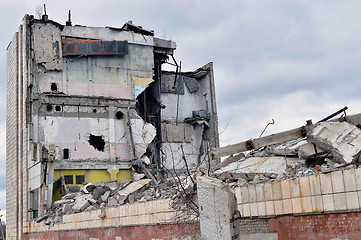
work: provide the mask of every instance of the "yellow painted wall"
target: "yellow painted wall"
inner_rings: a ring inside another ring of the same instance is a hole
[[[90,183],[96,183],[102,181],[106,182],[111,180],[111,176],[109,172],[107,170],[101,169],[82,170],[78,169],[68,169],[66,170],[54,170],[54,179],[58,179],[62,176],[68,175],[72,175],[73,177],[73,184],[78,186],[80,187],[84,185],[80,184],[76,184],[76,176],[79,175],[84,175],[84,181]],[[116,174],[116,179],[119,185],[119,181],[132,179],[132,170],[130,169],[121,169]],[[54,191],[53,197],[53,201],[60,200],[61,198],[60,193],[60,189],[58,189]]]

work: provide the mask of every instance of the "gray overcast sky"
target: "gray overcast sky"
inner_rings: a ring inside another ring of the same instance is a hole
[[[360,113],[361,61],[361,1],[306,0],[302,1],[276,0],[177,1],[173,0],[163,1],[158,0],[148,1],[119,1],[114,0],[92,1],[79,0],[75,1],[2,0],[0,4],[1,9],[0,44],[0,162],[3,167],[0,171],[0,208],[5,209],[5,129],[6,85],[6,48],[23,17],[27,13],[36,15],[35,9],[46,3],[49,18],[60,23],[64,24],[67,18],[67,12],[71,8],[73,24],[92,26],[111,26],[120,27],[128,20],[147,29],[154,29],[157,37],[169,39],[177,42],[176,59],[182,62],[182,70],[194,70],[210,61],[214,61],[221,145],[225,145],[258,137],[267,123],[274,119],[276,123],[268,128],[265,135],[304,125],[306,120],[311,119],[315,122],[345,106],[349,107],[348,114]]]

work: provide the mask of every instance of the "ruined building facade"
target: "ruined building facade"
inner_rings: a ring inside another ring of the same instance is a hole
[[[218,147],[217,116],[212,62],[193,72],[179,72],[179,64],[174,60],[173,53],[176,48],[175,42],[154,37],[154,33],[127,22],[122,28],[73,26],[69,22],[65,25],[49,20],[46,15],[40,20],[26,14],[22,24],[7,48],[7,191],[6,199],[7,209],[7,239],[18,239],[31,230],[28,222],[42,215],[58,197],[62,178],[66,184],[94,183],[101,181],[132,179],[133,169],[144,172],[155,181],[167,175],[167,171],[183,171],[200,165],[204,167],[215,164],[217,160],[204,162],[204,157],[210,148]],[[175,66],[175,72],[162,72],[162,64],[172,61]]]

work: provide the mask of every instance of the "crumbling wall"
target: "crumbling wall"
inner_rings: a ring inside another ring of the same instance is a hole
[[[165,107],[161,112],[162,126],[162,151],[166,160],[163,165],[168,169],[174,169],[178,170],[186,168],[183,157],[187,158],[188,167],[192,168],[198,166],[206,167],[211,161],[211,165],[216,164],[219,160],[208,159],[206,154],[211,148],[218,147],[218,135],[217,114],[216,107],[214,103],[215,99],[212,78],[213,80],[213,67],[209,64],[194,72],[186,73],[163,73],[161,81],[161,100]]]

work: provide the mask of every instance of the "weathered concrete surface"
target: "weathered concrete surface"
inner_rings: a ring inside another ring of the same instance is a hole
[[[244,177],[245,174],[255,174],[253,175],[262,174],[281,174],[285,172],[287,164],[288,165],[296,164],[304,161],[297,159],[293,158],[281,157],[251,157],[240,161],[232,163],[214,172],[217,175],[224,173],[230,173],[235,176],[239,175],[239,177]]]
[[[346,122],[339,123],[337,122],[321,122],[307,135],[309,142],[313,143],[318,146],[333,154],[334,161],[341,163],[350,163],[359,160],[357,156],[361,150],[361,131],[355,126]]]
[[[299,148],[306,144],[307,142],[306,140],[298,139],[290,141],[281,144],[267,147],[266,150],[268,152],[271,154],[282,156],[296,156],[298,153]]]
[[[321,154],[326,152],[325,150],[319,147],[318,147],[311,143],[309,143],[302,145],[298,150],[298,157],[302,159],[304,159],[315,156],[317,154]]]
[[[198,177],[197,181],[199,213],[201,233],[202,239],[207,240],[212,240],[216,239],[223,240],[239,239],[239,226],[240,224],[239,219],[240,215],[236,216],[235,215],[237,211],[237,203],[235,195],[228,185],[224,184],[221,180],[208,177]]]
[[[132,193],[138,190],[147,184],[148,184],[153,180],[149,179],[144,179],[136,182],[134,182],[130,184],[118,192],[119,195],[122,196],[127,196]]]

